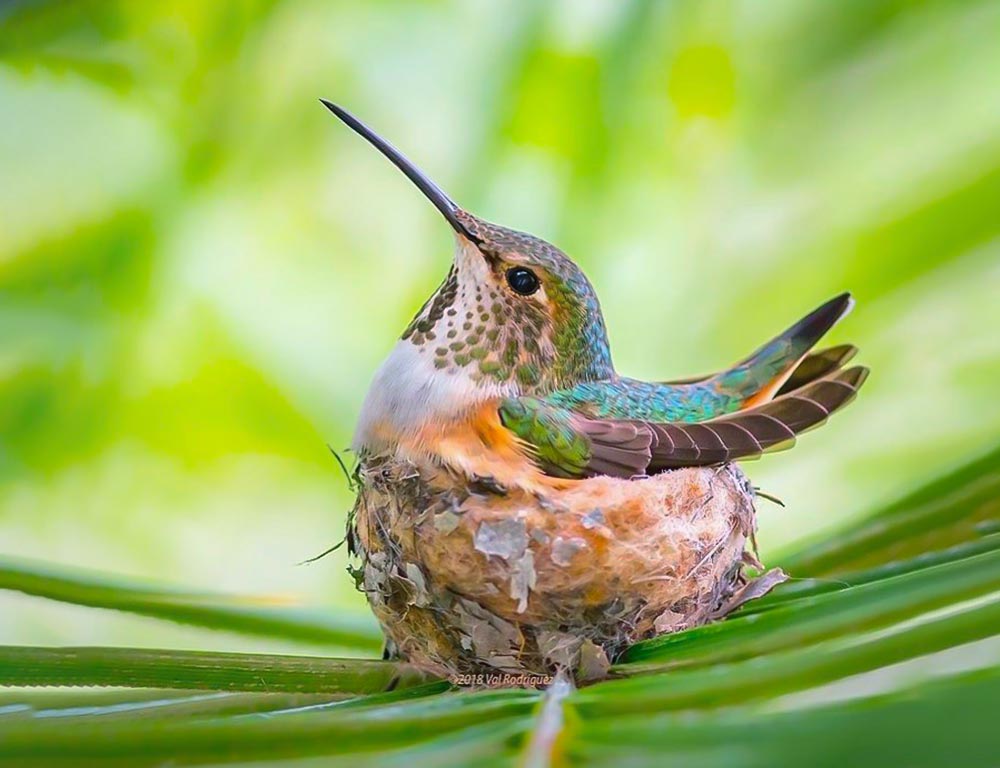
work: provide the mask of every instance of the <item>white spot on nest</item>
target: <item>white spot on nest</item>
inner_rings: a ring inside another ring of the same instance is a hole
[[[534,565],[534,554],[530,549],[526,549],[521,558],[514,562],[511,573],[510,594],[512,598],[518,600],[517,613],[524,613],[527,607],[529,591],[536,585],[536,573]]]
[[[416,564],[407,562],[404,566],[406,577],[414,586],[414,594],[410,603],[419,607],[425,606],[429,604],[429,598],[426,586],[426,581],[423,572]]]
[[[531,536],[532,540],[538,543],[543,545],[547,544],[549,540],[549,535],[540,529],[536,528],[532,530]]]
[[[524,553],[528,543],[528,538],[525,522],[520,519],[504,519],[494,523],[485,522],[481,523],[475,534],[474,545],[477,550],[487,555],[495,555],[507,560],[520,556]]]
[[[449,510],[434,516],[434,527],[437,532],[445,534],[451,533],[459,524],[461,518],[456,514]]]
[[[553,542],[551,552],[551,558],[554,563],[560,566],[568,566],[575,554],[586,547],[586,543],[583,538],[576,537],[570,538],[556,537]]]

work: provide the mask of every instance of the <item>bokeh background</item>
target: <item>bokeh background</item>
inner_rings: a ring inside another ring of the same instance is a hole
[[[840,290],[853,290],[859,306],[830,339],[857,343],[874,373],[857,403],[790,451],[747,465],[753,480],[788,506],[762,504],[759,539],[764,560],[801,540],[829,535],[840,523],[985,450],[1000,433],[1000,46],[997,2],[906,2],[902,0],[646,2],[162,2],[0,2],[0,552],[137,576],[365,612],[338,552],[308,566],[295,565],[340,539],[352,495],[326,446],[345,447],[372,372],[448,267],[452,235],[431,206],[384,160],[319,106],[320,95],[350,107],[408,153],[462,204],[484,217],[552,239],[581,263],[601,296],[619,369],[635,377],[681,377],[723,367]],[[260,640],[242,640],[0,594],[0,642],[275,649]]]

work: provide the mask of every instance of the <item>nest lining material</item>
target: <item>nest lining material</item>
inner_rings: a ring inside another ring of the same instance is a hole
[[[366,457],[358,467],[359,493],[349,524],[349,542],[361,565],[353,571],[387,637],[387,649],[415,664],[445,677],[486,672],[550,674],[561,669],[573,669],[580,680],[598,678],[627,646],[637,641],[716,620],[785,579],[777,569],[749,581],[744,568],[762,569],[748,548],[756,526],[752,487],[737,466],[680,469],[635,481],[596,476],[542,497],[515,489],[505,490],[461,481],[437,468],[423,468],[395,458]]]

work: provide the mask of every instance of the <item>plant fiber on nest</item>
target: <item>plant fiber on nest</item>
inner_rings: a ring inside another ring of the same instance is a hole
[[[353,571],[386,635],[388,651],[439,675],[450,676],[489,672],[550,674],[569,669],[581,680],[602,678],[610,664],[630,643],[717,620],[785,578],[778,569],[751,580],[746,568],[762,568],[750,550],[756,525],[752,486],[737,466],[679,469],[641,479],[590,478],[545,496],[459,482],[441,469],[421,467],[398,459],[365,457],[358,470],[358,495],[349,525],[348,540],[360,563]]]

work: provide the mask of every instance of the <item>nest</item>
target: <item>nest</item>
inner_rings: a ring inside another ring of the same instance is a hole
[[[590,478],[545,496],[460,481],[441,470],[422,468],[397,459],[368,457],[358,469],[359,492],[349,526],[349,544],[361,563],[352,571],[386,634],[388,652],[436,674],[451,677],[488,673],[549,675],[565,668],[582,680],[600,678],[628,644],[716,620],[785,578],[779,570],[749,580],[745,568],[762,569],[750,549],[756,524],[752,488],[737,466],[681,469],[642,479]]]

